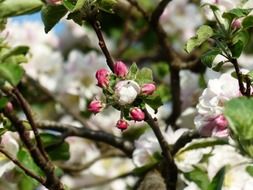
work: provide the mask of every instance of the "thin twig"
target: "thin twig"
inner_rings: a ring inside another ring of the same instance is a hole
[[[33,178],[43,185],[44,183],[45,185],[45,179],[44,179],[41,177],[37,175],[30,170],[24,166],[23,166],[21,162],[20,162],[16,159],[11,156],[6,150],[3,149],[5,148],[0,147],[0,152],[3,154],[16,165],[22,170],[29,176]]]
[[[19,91],[17,88],[14,88],[12,91],[15,96],[16,100],[18,101],[28,120],[30,124],[35,137],[35,139],[39,149],[41,152],[44,158],[48,161],[49,159],[46,152],[44,148],[40,137],[39,134],[37,127],[34,120],[32,111],[28,103],[21,93]]]
[[[106,58],[107,64],[113,73],[114,67],[114,62],[112,57],[109,52],[107,47],[101,30],[101,26],[99,21],[94,18],[92,18],[88,20],[91,25],[96,33],[99,41],[99,45]]]
[[[104,131],[100,131],[94,130],[84,127],[79,128],[68,124],[64,124],[50,121],[38,121],[37,124],[39,128],[44,129],[55,131],[62,132],[64,133],[65,137],[73,136],[86,138],[91,140],[98,141],[106,143],[123,151],[128,157],[132,157],[132,153],[134,149],[133,143],[124,139],[105,132]]]
[[[242,74],[240,70],[239,65],[237,59],[233,59],[231,58],[230,60],[234,67],[237,77],[238,81],[239,89],[242,95],[249,97],[251,95],[250,90],[250,88],[246,88],[245,90],[245,87],[243,83]]]
[[[26,131],[26,129],[23,122],[13,113],[8,112],[8,110],[4,109],[3,112],[4,114],[10,121],[16,129],[19,134],[20,138],[30,153],[34,161],[41,169],[45,174],[46,178],[44,185],[45,186],[50,190],[64,190],[64,187],[57,176],[56,177],[54,165],[49,161],[45,160],[37,146],[31,140],[29,131]]]

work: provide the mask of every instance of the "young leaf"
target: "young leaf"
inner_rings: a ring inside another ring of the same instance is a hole
[[[252,15],[245,17],[242,22],[242,26],[245,30],[246,29],[253,27],[253,15]]]
[[[75,7],[75,0],[63,0],[62,2],[66,9],[67,7],[68,11],[72,12]]]
[[[226,166],[225,166],[221,168],[216,174],[209,185],[208,186],[207,190],[222,190],[222,187],[224,180],[226,170]]]
[[[2,63],[4,64],[0,64],[0,79],[6,80],[11,84],[14,86],[15,86],[19,83],[23,76],[24,72],[23,68],[20,65],[16,64],[10,64]]]
[[[186,151],[192,150],[195,149],[210,147],[211,145],[211,147],[217,145],[221,145],[228,144],[228,142],[226,140],[222,139],[208,138],[210,139],[197,140],[199,141],[193,142],[189,145],[181,149],[180,150],[177,154],[180,154]]]
[[[134,63],[130,66],[129,71],[126,78],[131,80],[135,80],[136,78],[136,76],[139,71],[138,67],[137,67],[136,63]]]
[[[0,100],[0,109],[3,109],[7,103],[8,102],[8,98],[4,97],[1,97]]]
[[[249,40],[249,33],[247,31],[243,30],[239,32],[234,36],[233,40],[233,44],[230,48],[231,53],[234,58],[238,58],[241,54],[244,48],[247,44]]]
[[[253,176],[253,166],[251,165],[246,167],[246,171],[252,178]]]
[[[184,173],[185,178],[190,181],[192,181],[196,183],[200,189],[205,190],[208,188],[209,180],[207,173],[199,168],[195,167],[196,168],[192,171],[187,173]]]
[[[24,149],[22,149],[24,148],[20,149],[17,155],[17,159],[27,168],[35,173],[40,176],[44,174],[43,173],[40,169],[34,162],[32,158],[28,152]]]
[[[61,5],[57,6],[47,5],[42,8],[41,13],[42,20],[44,24],[44,29],[47,34],[60,20],[67,12],[67,9],[63,6]]]
[[[189,53],[195,48],[199,46],[208,39],[213,36],[214,32],[213,34],[213,30],[210,26],[204,25],[200,27],[197,31],[196,36],[193,37],[188,40],[185,47],[185,50]]]
[[[222,17],[226,19],[231,22],[232,22],[233,19],[235,19],[247,16],[251,11],[253,9],[244,9],[240,8],[236,8],[234,9],[233,9],[227,12],[223,13]]]
[[[0,3],[0,17],[5,17],[3,18],[9,17],[32,13],[36,12],[40,10],[43,4],[41,0],[6,0]]]
[[[221,53],[221,50],[217,48],[213,48],[215,49],[212,49],[208,51],[201,56],[201,62],[207,66],[207,67],[212,68],[213,64],[213,62],[216,56]]]
[[[43,144],[45,148],[45,149],[49,155],[52,160],[68,160],[70,157],[69,149],[69,145],[68,143],[64,141],[62,143],[62,139],[61,136],[56,135],[48,133],[41,133],[40,136],[42,140]]]
[[[141,84],[149,83],[153,82],[152,70],[148,68],[143,68],[137,73],[136,78],[136,82],[137,80],[138,84],[143,85]]]
[[[13,48],[9,50],[8,50],[5,52],[4,53],[0,58],[1,62],[3,62],[7,59],[12,56],[22,55],[26,55],[28,53],[29,49],[29,47],[27,46],[18,46]]]
[[[110,13],[114,13],[113,11],[113,7],[117,4],[117,0],[97,0],[97,2],[99,9],[100,9],[106,12]]]
[[[240,98],[233,99],[229,101],[225,104],[225,115],[227,119],[229,122],[229,126],[235,135],[236,135],[240,138],[245,140],[249,140],[253,138],[253,116],[252,118],[253,112],[253,98],[240,97]]]

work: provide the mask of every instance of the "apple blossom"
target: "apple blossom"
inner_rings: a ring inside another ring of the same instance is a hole
[[[203,92],[199,99],[199,103],[197,106],[197,115],[194,120],[197,129],[205,136],[220,136],[224,137],[228,134],[227,127],[227,120],[222,116],[225,102],[235,97],[239,97],[240,93],[238,83],[238,81],[229,74],[226,73],[221,75],[218,79],[213,79],[209,80],[207,88]]]
[[[89,105],[88,108],[88,110],[96,114],[97,113],[98,113],[106,106],[99,100],[95,100],[97,99],[93,100],[92,100]]]
[[[104,88],[108,86],[109,84],[109,74],[110,74],[108,70],[103,68],[98,70],[97,70],[96,74],[96,78],[98,83],[97,84],[99,87]]]
[[[116,126],[117,128],[122,130],[122,131],[128,128],[129,125],[126,120],[122,119],[120,119],[119,121],[118,119]]]
[[[143,121],[145,118],[145,114],[140,108],[136,107],[134,109],[133,107],[130,111],[130,115],[133,120],[138,121]]]
[[[148,84],[144,84],[141,88],[141,93],[145,95],[149,95],[154,94],[152,93],[156,90],[156,86],[152,83],[146,83]]]
[[[120,105],[124,105],[131,104],[135,100],[137,96],[140,92],[140,89],[139,84],[132,80],[125,80],[117,83],[115,87],[115,93],[118,99],[118,101]]]
[[[121,77],[125,77],[127,75],[128,71],[128,69],[126,65],[121,61],[117,61],[114,65],[114,72],[117,76]]]

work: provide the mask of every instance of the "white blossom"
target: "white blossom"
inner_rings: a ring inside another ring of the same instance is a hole
[[[132,80],[125,80],[117,83],[115,89],[115,93],[118,99],[119,104],[122,105],[131,104],[135,100],[137,96],[140,92],[140,88],[139,84]]]

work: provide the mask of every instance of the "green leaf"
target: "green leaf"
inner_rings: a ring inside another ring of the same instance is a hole
[[[152,68],[154,75],[155,76],[162,80],[169,72],[169,64],[165,62],[156,62],[158,63],[154,63],[152,66]]]
[[[1,97],[0,100],[0,109],[3,109],[8,102],[8,98],[4,97]]]
[[[7,64],[3,63],[5,64],[0,64],[0,79],[7,80],[8,82],[14,86],[15,86],[19,83],[23,76],[24,72],[23,68],[20,65],[16,64]]]
[[[212,68],[213,64],[213,62],[216,56],[221,53],[221,50],[217,48],[213,48],[215,49],[212,49],[208,51],[201,56],[201,62],[207,66],[207,67]]]
[[[75,0],[63,0],[63,4],[69,11],[73,11],[73,10],[75,7]]]
[[[147,96],[147,97],[143,99],[145,103],[149,105],[149,106],[155,110],[157,110],[160,106],[164,105],[163,104],[162,100],[159,94],[158,95],[156,91],[153,95],[149,96]]]
[[[41,13],[42,20],[44,24],[45,32],[48,33],[60,20],[67,12],[67,9],[63,6],[61,5],[57,6],[47,5],[42,8]]]
[[[226,63],[222,61],[218,63],[212,67],[213,70],[217,72],[218,72],[222,69],[220,68]]]
[[[199,168],[195,167],[196,168],[192,171],[187,173],[184,173],[184,175],[187,180],[195,182],[199,187],[200,189],[205,190],[208,188],[209,180],[208,176],[206,172]]]
[[[40,10],[43,4],[41,0],[6,0],[1,3],[0,4],[0,17],[4,17],[4,18],[8,17],[21,15],[26,14],[28,14],[36,12]]]
[[[141,85],[146,83],[150,83],[154,81],[153,80],[152,70],[148,68],[143,68],[140,70],[139,71],[136,76],[136,82]]]
[[[210,146],[212,147],[218,145],[224,145],[229,143],[225,140],[221,139],[210,138],[208,139],[203,139],[195,141],[192,142],[192,143],[185,147],[181,149],[180,150],[177,154],[180,154],[186,151],[192,150],[195,149],[210,147]]]
[[[222,17],[226,19],[230,22],[232,22],[233,19],[235,19],[247,16],[251,11],[253,9],[244,9],[240,8],[236,8],[234,9],[233,9],[227,12],[223,13]]]
[[[246,171],[252,178],[253,176],[253,166],[251,165],[252,166],[248,166],[246,167]]]
[[[19,182],[18,183],[18,189],[21,190],[32,190],[36,189],[37,185],[38,187],[38,182],[34,179],[24,174],[23,175]]]
[[[204,25],[202,25],[197,31],[196,36],[193,37],[188,40],[185,46],[185,48],[186,52],[190,53],[193,49],[199,46],[208,39],[213,36],[214,32],[213,34],[213,30],[210,26]]]
[[[134,174],[138,176],[141,176],[151,169],[157,164],[157,160],[153,159],[150,163],[145,165],[141,167],[135,168],[133,171]]]
[[[77,1],[73,10],[73,12],[77,11],[82,9],[87,1],[88,0],[77,0]]]
[[[43,173],[40,169],[34,162],[32,158],[28,152],[23,148],[21,148],[17,154],[17,157],[18,161],[19,161],[27,168],[32,171],[36,174],[40,176],[44,174]],[[23,172],[23,170],[19,170]]]
[[[106,12],[110,13],[114,13],[113,9],[116,4],[117,4],[117,0],[97,0],[97,2],[99,9],[100,9]]]
[[[48,133],[41,133],[40,136],[42,140],[43,146],[44,144],[45,149],[49,155],[51,159],[55,161],[56,160],[67,160],[70,158],[69,145],[67,142],[63,141],[62,137],[61,136]]]
[[[82,26],[83,22],[82,15],[78,10],[77,12],[69,13],[67,17],[68,20],[72,20],[79,25]]]
[[[225,104],[225,112],[224,112],[226,117],[229,122],[229,126],[235,135],[237,135],[240,139],[249,140],[253,138],[253,98],[240,97],[240,98],[233,99],[229,101]]]
[[[15,47],[9,50],[5,51],[3,55],[2,54],[0,58],[1,62],[4,62],[6,59],[12,57],[10,56],[25,55],[28,53],[29,49],[29,47],[27,46],[18,46],[16,47]]]
[[[238,32],[237,32],[232,41],[232,45],[233,44],[230,48],[232,55],[234,58],[238,58],[241,54],[244,48],[247,44],[249,40],[250,36],[249,38],[249,33],[247,31],[243,30]]]
[[[134,63],[130,66],[129,71],[126,78],[131,80],[135,80],[136,78],[136,76],[139,71],[138,67],[137,67],[136,63]]]
[[[245,30],[246,29],[253,27],[253,15],[252,15],[245,17],[242,22],[242,26]]]
[[[216,174],[209,185],[208,186],[207,190],[222,190],[222,187],[224,180],[226,170],[226,166],[225,166],[221,168]]]

